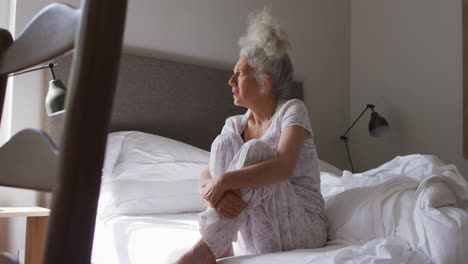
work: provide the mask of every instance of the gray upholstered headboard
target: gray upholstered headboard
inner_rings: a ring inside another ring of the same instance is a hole
[[[232,75],[232,71],[223,70],[150,58],[124,54],[121,59],[119,75],[113,107],[110,132],[130,130],[137,130],[172,138],[204,149],[209,150],[211,143],[220,132],[226,118],[233,115],[245,113],[246,109],[234,106],[231,89],[227,82]],[[71,63],[71,54],[55,60],[60,65],[55,68],[57,77],[66,83]],[[46,118],[45,128],[55,142],[59,142],[61,117]],[[302,99],[302,83],[295,83],[289,92],[288,97]]]

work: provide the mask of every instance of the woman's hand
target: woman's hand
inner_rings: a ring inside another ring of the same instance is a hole
[[[213,179],[210,174],[209,165],[208,165],[206,169],[201,173],[199,185],[199,193],[200,193],[202,197],[201,198],[202,204],[203,204],[208,207],[210,207],[210,203],[203,198],[207,190],[206,187],[209,182],[213,180]]]
[[[240,191],[241,190],[228,190],[230,191],[225,192],[223,196],[216,206],[216,210],[221,214],[226,217],[232,219],[237,217],[248,205],[243,199],[242,201],[242,195]]]
[[[202,203],[207,206],[215,208],[219,213],[228,218],[235,218],[249,205],[244,201],[242,199],[242,195],[239,189],[235,190],[225,190],[220,187],[220,182],[222,179],[221,175],[215,179],[212,178],[209,172],[209,167],[203,171],[200,180],[199,191],[201,195],[202,199]],[[219,195],[222,197],[218,199]]]
[[[218,179],[218,177],[208,181],[203,185],[200,186],[200,191],[202,198],[202,202],[206,205],[215,208],[218,203],[226,192],[221,186],[221,185]]]

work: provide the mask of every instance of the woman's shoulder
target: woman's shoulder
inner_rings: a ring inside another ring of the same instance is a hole
[[[279,112],[282,114],[299,111],[307,111],[307,109],[303,101],[299,99],[291,99],[289,100],[284,100],[280,101],[280,107]]]
[[[244,116],[245,115],[234,115],[236,116],[231,116],[226,119],[225,122],[226,126],[228,124],[236,125],[241,123]]]
[[[225,124],[223,130],[224,131],[236,132],[237,133],[244,125],[248,111],[246,114],[242,115],[237,115],[228,117],[225,121]]]
[[[290,99],[292,100],[283,101],[280,108],[278,115],[278,121],[282,125],[280,126],[282,130],[288,127],[295,125],[304,127],[310,134],[312,136],[313,134],[310,122],[309,117],[308,111],[303,101],[298,99]]]

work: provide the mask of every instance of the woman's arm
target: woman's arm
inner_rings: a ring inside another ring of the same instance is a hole
[[[205,201],[204,196],[207,190],[206,188],[208,183],[212,180],[209,169],[209,165],[208,163],[208,167],[202,172],[200,176],[199,189],[199,193],[201,194],[202,198],[202,203],[207,206],[214,207],[214,206],[209,203],[210,202],[206,200]]]
[[[209,163],[208,166],[201,174],[200,177],[200,182],[199,186],[201,187],[206,185],[211,179],[212,181],[212,178],[210,174],[209,167]]]
[[[202,173],[200,177],[199,191],[202,196],[202,203],[207,206],[215,208],[217,211],[226,217],[231,219],[236,217],[246,208],[248,204],[242,200],[242,195],[240,190],[231,190],[224,193],[224,194],[217,204],[212,204],[208,201],[204,199],[204,195],[210,187],[210,182],[212,178],[209,171],[209,165]]]
[[[267,186],[287,180],[291,178],[298,161],[302,147],[309,134],[307,130],[300,126],[290,126],[284,130],[281,134],[276,157],[238,170],[225,173],[213,179],[203,197],[207,201],[215,205],[227,190]]]
[[[219,183],[222,189],[227,190],[233,189],[248,188],[267,186],[287,180],[292,177],[298,161],[303,146],[305,141],[309,135],[308,131],[302,127],[298,126],[290,126],[283,131],[280,137],[277,153],[277,157],[234,171],[228,172],[220,176]]]

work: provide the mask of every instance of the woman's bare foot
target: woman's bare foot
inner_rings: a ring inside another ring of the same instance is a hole
[[[202,238],[201,240],[196,243],[192,249],[191,249],[180,258],[175,264],[212,264],[216,263],[216,258],[204,241]]]

